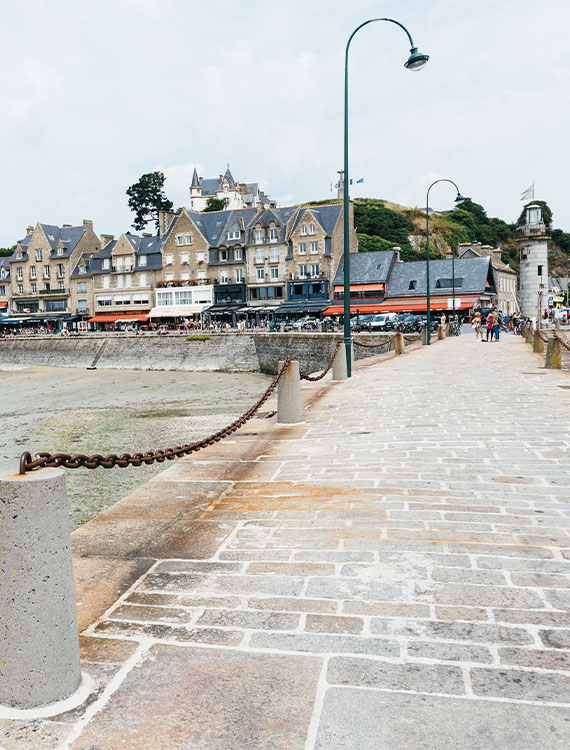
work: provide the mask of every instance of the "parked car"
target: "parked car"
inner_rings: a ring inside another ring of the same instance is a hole
[[[375,317],[375,314],[363,314],[352,318],[350,322],[351,331],[352,330],[356,332],[368,329],[368,325],[371,320]]]
[[[297,331],[306,330],[316,330],[318,325],[318,320],[314,319],[307,316],[297,320],[293,322],[291,326],[293,330]]]
[[[397,318],[397,313],[382,313],[374,316],[368,323],[369,330],[387,330],[393,328],[396,322]]]

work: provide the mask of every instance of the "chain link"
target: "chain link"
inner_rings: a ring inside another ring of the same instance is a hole
[[[290,356],[286,356],[282,366],[262,396],[250,409],[229,425],[211,435],[196,442],[164,449],[150,450],[145,452],[114,454],[109,454],[105,456],[98,454],[93,455],[56,453],[42,452],[36,453],[34,460],[29,452],[24,452],[20,458],[20,475],[38,468],[55,467],[63,467],[73,469],[82,467],[92,469],[100,467],[107,468],[149,465],[155,462],[159,463],[193,453],[216,443],[232,434],[252,418],[273,392],[291,360]]]
[[[312,382],[316,382],[324,378],[331,368],[333,364],[335,358],[342,344],[338,341],[333,352],[326,367],[319,375],[315,376],[311,376],[305,373],[300,372],[300,379]]]
[[[391,346],[392,340],[391,342],[391,338],[388,342],[384,342],[377,344],[370,344],[359,342],[355,340],[353,341],[354,345],[359,346],[363,348],[372,348],[376,349],[382,347],[387,347],[386,351],[389,351]]]
[[[567,350],[570,351],[570,344],[569,344],[561,337],[560,337],[558,333],[554,331],[553,334],[554,338]]]

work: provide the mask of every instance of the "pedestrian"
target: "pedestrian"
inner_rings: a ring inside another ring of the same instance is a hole
[[[486,318],[486,341],[493,340],[493,336],[494,316],[492,311],[490,311]]]
[[[477,341],[481,336],[482,341],[482,336],[481,327],[482,323],[481,316],[479,312],[477,312],[474,317],[472,325],[475,330],[476,336]]]
[[[500,318],[498,310],[493,310],[493,331],[496,342],[499,340],[500,324]]]

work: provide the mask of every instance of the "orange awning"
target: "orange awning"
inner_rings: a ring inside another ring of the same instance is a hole
[[[351,303],[350,308],[351,314],[357,314],[357,310],[360,315],[373,314],[392,311],[392,310],[383,303],[368,304],[362,303],[361,304]],[[332,304],[323,310],[323,315],[340,315],[344,314],[344,306],[341,302],[337,304]]]
[[[88,322],[115,323],[119,321],[134,321],[147,322],[147,316],[146,312],[142,313],[131,313],[125,312],[123,313],[105,313],[97,314],[88,320]]]
[[[351,284],[350,287],[351,292],[358,291],[378,291],[385,292],[385,283],[372,283],[370,284]],[[344,290],[344,285],[334,285],[334,292],[339,292]]]

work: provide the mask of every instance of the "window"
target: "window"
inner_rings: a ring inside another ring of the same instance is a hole
[[[269,231],[269,236],[270,242],[277,242],[278,238],[278,232],[277,228],[271,228]]]
[[[180,258],[182,266],[183,265],[188,265],[189,261],[189,253],[187,252],[182,252]]]
[[[110,276],[103,276],[102,279],[102,286],[105,290],[106,289],[110,288]]]
[[[302,278],[307,277],[307,265],[301,264],[299,267],[299,277]]]
[[[192,244],[192,236],[189,232],[185,235],[186,245],[188,245]]]
[[[544,265],[538,265],[538,276],[542,276],[543,266]]]
[[[37,292],[37,284],[33,283],[32,282],[31,287],[32,294],[36,294]]]
[[[5,287],[4,285],[0,285],[0,295],[5,295]]]
[[[132,259],[130,258],[125,258],[124,261],[124,270],[126,271],[130,271],[132,268]]]
[[[80,293],[86,293],[87,291],[87,282],[85,281],[81,281],[77,283],[77,292]]]
[[[139,273],[139,287],[143,287],[147,286],[147,274],[145,273]]]
[[[203,263],[205,259],[205,254],[204,252],[200,252],[196,254],[196,258],[198,263]]]
[[[130,305],[130,295],[115,295],[113,299],[114,304],[119,306],[124,305]]]
[[[197,275],[197,278],[200,279],[206,279],[206,272],[204,271],[199,271]]]
[[[309,226],[309,234],[314,235],[315,233],[315,224],[313,223],[312,222]]]
[[[307,251],[307,247],[306,243],[300,243],[298,247],[299,254],[305,255]]]
[[[234,260],[241,260],[242,258],[242,249],[236,247],[234,250]]]
[[[223,284],[227,284],[229,276],[228,275],[228,271],[221,271],[220,274],[220,283]]]
[[[18,267],[17,270],[17,278],[18,280],[22,280],[23,278],[23,269],[22,267]]]
[[[409,285],[409,290],[415,290],[417,287],[417,280],[410,280]]]
[[[141,255],[138,260],[139,266],[147,266],[147,255]]]
[[[36,268],[35,266],[31,266],[30,269],[30,278],[32,279],[36,279],[37,277],[36,272]]]
[[[279,270],[278,266],[271,266],[270,269],[270,276],[272,280],[274,280],[278,279],[279,275]]]
[[[463,277],[457,277],[453,280],[452,278],[438,278],[436,282],[436,288],[452,288],[462,287],[463,281]]]
[[[230,240],[239,240],[240,238],[240,234],[239,230],[232,230],[234,231],[229,231],[227,234],[227,239]]]
[[[45,282],[45,289],[46,291],[50,291],[50,284],[49,282]]]
[[[270,262],[275,263],[279,261],[279,252],[278,248],[272,247],[274,248],[270,248],[270,252],[269,257]]]
[[[36,258],[36,262],[41,262],[42,260],[42,251],[41,249],[37,249],[35,253]],[[21,253],[20,256],[18,257],[21,257]]]
[[[168,281],[173,281],[174,279],[174,274],[172,273],[166,273],[165,276],[165,280]]]
[[[176,234],[176,241],[179,246],[182,246],[184,243],[184,239],[182,234],[178,234],[177,236]]]
[[[64,275],[64,265],[60,263],[57,267],[57,276],[59,277],[63,277]]]
[[[63,281],[59,281],[61,282],[58,282],[58,289],[62,289],[61,290],[65,289],[65,286]]]
[[[86,272],[86,267],[84,262],[83,261],[79,267],[79,273],[81,274],[85,274]]]
[[[110,268],[110,259],[108,258],[104,258],[102,261],[102,270],[109,270]]]
[[[311,254],[318,254],[319,250],[317,241],[312,241],[314,242],[311,242],[310,250]]]
[[[18,294],[23,294],[23,285],[18,285]]]
[[[301,228],[301,235],[307,235],[307,225],[302,225]]]
[[[185,290],[183,291],[179,291],[175,292],[175,304],[192,304],[192,290]]]
[[[219,254],[219,257],[220,261],[226,261],[227,259],[227,251],[225,250],[221,250]]]
[[[180,280],[183,281],[189,281],[190,279],[190,273],[188,272],[183,272],[180,276]]]
[[[258,281],[263,280],[264,280],[265,276],[264,268],[260,267],[259,266],[256,270],[256,277]]]
[[[173,293],[169,292],[157,291],[157,305],[162,306],[173,305]]]
[[[319,264],[317,263],[313,263],[315,264],[311,264],[311,276],[316,278],[319,274]]]
[[[45,301],[45,312],[56,312],[65,311],[67,307],[67,303],[66,300],[57,300],[51,301]]]
[[[16,253],[16,259],[22,259],[23,255],[21,250],[18,250]]]
[[[255,263],[263,263],[264,261],[264,253],[262,248],[256,248]]]
[[[99,296],[101,297],[97,297],[97,306],[101,307],[110,306],[111,306],[112,302],[112,298],[109,296]]]
[[[78,304],[77,311],[79,313],[86,313],[87,311],[87,300],[78,300]]]
[[[263,238],[264,233],[262,229],[258,230],[255,230],[255,242],[258,243],[262,243],[264,238],[264,236]]]
[[[117,271],[122,271],[123,269],[123,259],[122,257],[118,257],[114,259],[114,264],[116,272]]]
[[[44,267],[44,271],[43,275],[45,279],[50,278],[50,269],[49,265],[45,265]]]
[[[57,256],[63,256],[64,252],[63,248],[62,247],[58,247],[57,250]]]
[[[235,271],[236,282],[240,283],[243,282],[244,278],[243,269],[239,268]]]
[[[118,275],[116,278],[116,284],[117,288],[123,288],[124,284],[124,279],[123,275]]]
[[[165,265],[172,265],[173,263],[173,254],[166,254],[165,257]]]

